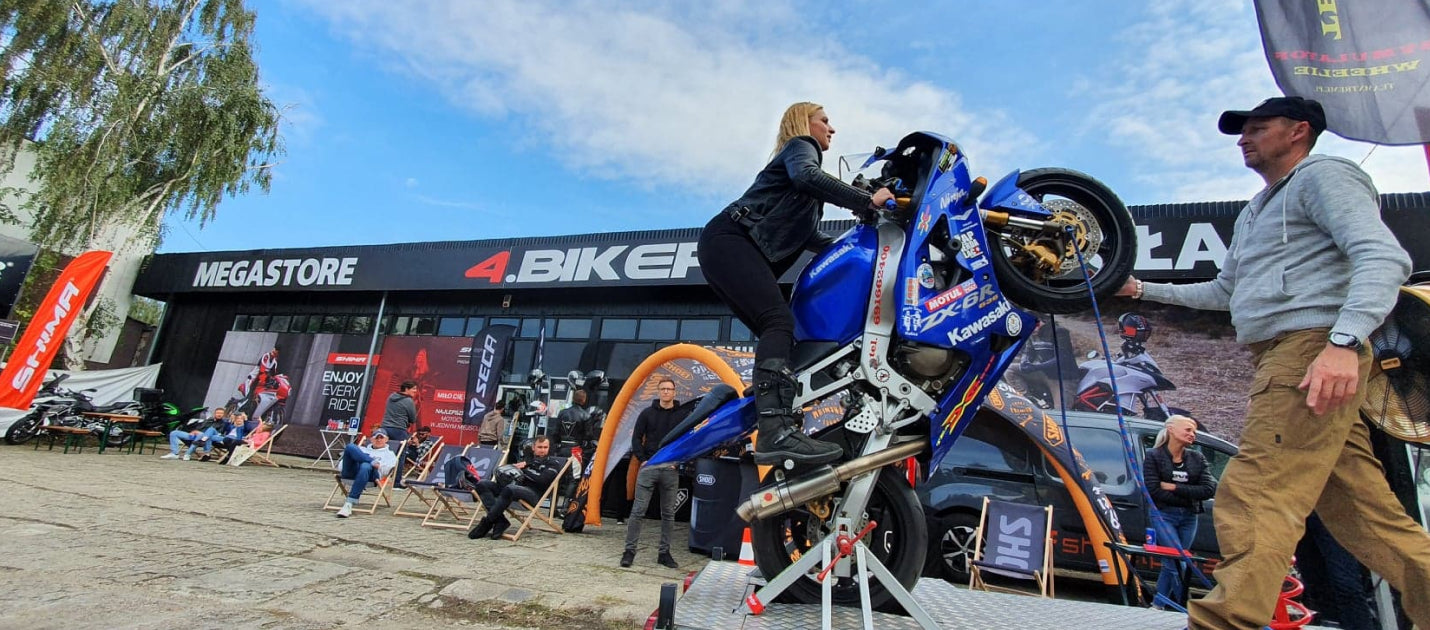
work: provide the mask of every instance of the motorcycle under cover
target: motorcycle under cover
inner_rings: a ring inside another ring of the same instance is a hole
[[[1255,6],[1262,33],[1265,55],[1277,83],[1286,95],[1315,99],[1325,107],[1328,130],[1346,138],[1391,145],[1430,143],[1430,126],[1425,119],[1430,99],[1430,81],[1425,80],[1430,68],[1430,48],[1423,44],[1430,29],[1430,4],[1423,2],[1309,2],[1302,0],[1256,0]]]
[[[11,355],[11,360],[0,374],[0,407],[24,409],[29,407],[42,383],[47,368],[53,361],[69,329],[103,276],[112,255],[109,251],[90,251],[78,256],[64,269],[39,307]]]
[[[505,360],[516,328],[509,325],[493,325],[485,328],[474,337],[466,389],[467,403],[463,421],[464,425],[480,425],[483,417],[495,404]]]

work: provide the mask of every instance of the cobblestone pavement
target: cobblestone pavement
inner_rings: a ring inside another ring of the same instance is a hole
[[[682,568],[676,571],[654,564],[658,522],[646,524],[635,568],[618,568],[625,527],[611,523],[576,534],[529,533],[517,542],[466,539],[463,531],[422,528],[419,519],[390,516],[390,510],[343,519],[319,508],[333,486],[332,472],[161,460],[154,454],[34,451],[27,445],[0,448],[0,628],[323,628],[381,623],[381,627],[504,627],[489,616],[472,617],[469,611],[494,609],[504,602],[530,602],[561,609],[592,607],[604,610],[603,619],[625,619],[639,626],[656,606],[662,582],[677,582],[706,561],[677,544],[673,551]],[[280,462],[301,465],[308,462],[279,456]],[[679,526],[676,540],[685,540],[686,528]]]

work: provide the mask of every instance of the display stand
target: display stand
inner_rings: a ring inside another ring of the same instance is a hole
[[[857,561],[859,572],[860,602],[863,628],[873,630],[873,608],[870,596],[868,582],[871,577],[877,578],[884,587],[919,625],[926,630],[938,630],[939,626],[934,620],[893,575],[867,548],[862,541],[863,537],[875,529],[878,523],[871,521],[856,535],[851,535],[852,527],[847,518],[837,518],[834,531],[817,544],[821,549],[821,554],[807,553],[745,599],[746,606],[754,616],[764,612],[766,602],[774,601],[781,593],[807,574],[821,560],[825,568],[816,577],[822,583],[821,629],[832,630],[833,602],[832,592],[833,578],[851,577],[850,557]]]

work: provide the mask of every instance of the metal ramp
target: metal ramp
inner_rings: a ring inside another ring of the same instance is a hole
[[[940,579],[920,579],[911,593],[944,630],[984,630],[1003,627],[1015,627],[1022,630],[1085,628],[1140,630],[1183,630],[1187,625],[1185,615],[1145,608],[1051,599],[959,589]],[[742,599],[756,588],[748,582],[748,574],[755,568],[728,562],[709,562],[675,604],[674,627],[680,630],[817,630],[820,625],[820,605],[771,603],[761,616],[748,615]],[[919,629],[918,625],[911,617],[874,612],[874,626],[880,629]],[[833,627],[851,629],[863,626],[859,608],[834,607]]]

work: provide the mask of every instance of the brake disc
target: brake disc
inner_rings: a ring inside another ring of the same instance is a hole
[[[1076,252],[1081,251],[1083,259],[1090,261],[1102,244],[1103,236],[1095,216],[1082,205],[1070,200],[1060,198],[1042,201],[1042,205],[1053,214],[1051,222],[1065,226],[1070,225],[1074,227],[1073,237],[1062,257],[1057,276],[1079,269],[1079,258]]]

